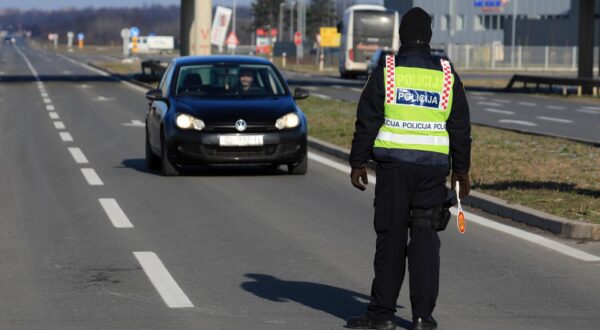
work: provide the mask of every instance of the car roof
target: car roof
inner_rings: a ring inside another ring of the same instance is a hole
[[[208,64],[222,63],[233,64],[262,64],[271,65],[271,62],[264,58],[255,56],[227,55],[209,55],[205,56],[188,56],[180,57],[173,59],[174,64],[179,65],[185,65]]]

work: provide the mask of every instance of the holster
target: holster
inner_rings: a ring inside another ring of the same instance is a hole
[[[448,194],[442,205],[430,209],[412,208],[410,211],[410,226],[430,227],[438,231],[444,231],[451,217],[449,209],[456,203],[456,196],[455,191],[449,190]]]

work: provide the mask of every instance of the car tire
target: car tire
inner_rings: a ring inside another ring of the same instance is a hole
[[[161,166],[161,159],[153,153],[149,140],[148,134],[146,129],[145,148],[145,153],[146,163],[148,170],[158,170]]]
[[[288,164],[288,173],[292,175],[304,175],[307,173],[308,163],[308,158],[306,154],[305,154],[303,158],[300,162],[293,164]]]
[[[164,136],[165,135],[161,135],[161,174],[164,176],[178,176],[179,172],[177,168],[170,162],[167,156],[167,150],[166,142]]]

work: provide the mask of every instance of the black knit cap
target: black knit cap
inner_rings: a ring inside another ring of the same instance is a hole
[[[431,19],[430,15],[420,7],[414,7],[407,12],[402,18],[399,31],[401,43],[408,43],[429,44],[432,36]]]

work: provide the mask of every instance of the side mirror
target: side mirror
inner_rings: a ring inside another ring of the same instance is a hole
[[[308,98],[309,96],[309,91],[305,89],[301,88],[297,88],[294,90],[294,94],[293,98],[296,100],[299,100]]]
[[[146,93],[145,96],[148,100],[153,101],[160,101],[165,100],[160,89],[154,89],[156,90],[151,90]]]

